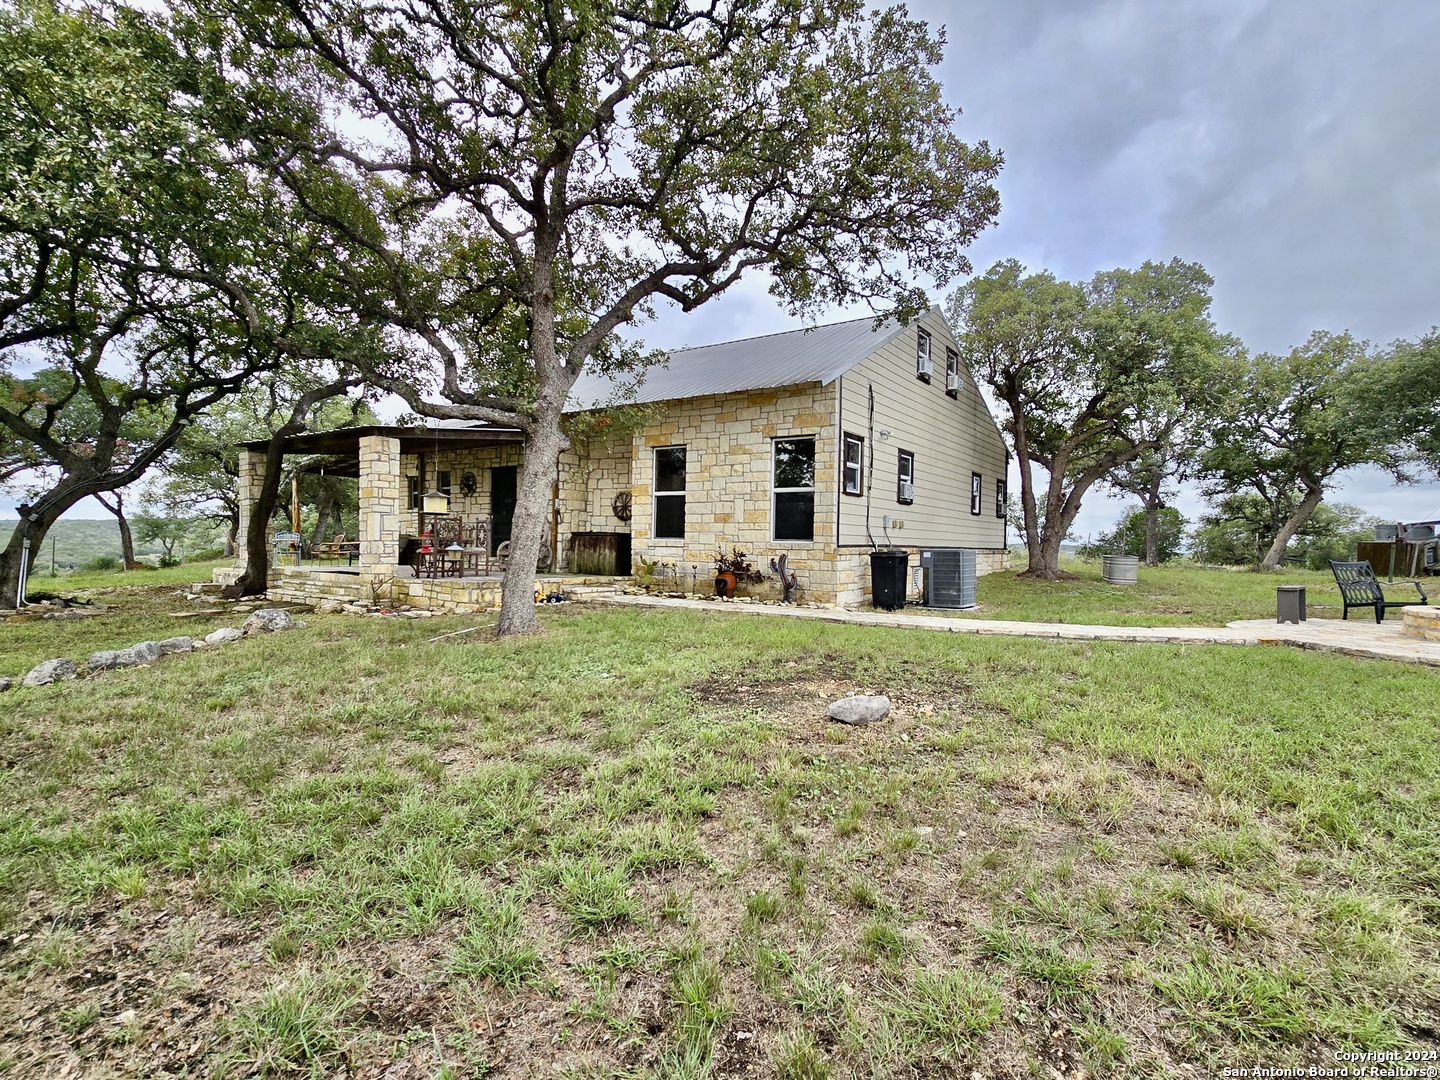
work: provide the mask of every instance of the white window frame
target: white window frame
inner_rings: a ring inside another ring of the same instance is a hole
[[[652,456],[652,536],[656,542],[667,541],[681,542],[685,541],[686,515],[682,509],[681,532],[678,536],[663,536],[659,534],[659,501],[663,498],[673,498],[677,496],[684,500],[687,492],[690,457],[687,446],[682,443],[663,447],[655,447]],[[679,489],[659,490],[659,479],[658,456],[660,452],[678,450],[685,451],[685,466],[684,481],[686,486]]]
[[[899,448],[897,458],[897,503],[901,505],[913,505],[914,501],[915,477],[915,454],[911,451]],[[904,486],[908,483],[911,488],[911,494],[909,498],[904,498]]]
[[[958,398],[963,381],[960,375],[958,352],[946,346],[946,393],[953,398]]]
[[[980,516],[983,512],[983,475],[979,472],[972,472],[970,511],[973,516]]]
[[[925,382],[930,382],[933,370],[932,341],[930,333],[920,328],[917,332],[916,377]]]
[[[996,497],[995,514],[996,518],[1002,520],[1006,518],[1007,501],[1006,480],[1003,478],[997,478],[995,483],[996,491]]]
[[[771,536],[772,542],[783,543],[810,544],[815,542],[814,516],[815,510],[814,497],[817,489],[813,481],[809,487],[794,487],[780,488],[775,485],[777,465],[776,448],[779,442],[794,442],[809,441],[812,445],[812,466],[818,466],[818,439],[813,435],[792,435],[772,438],[771,495],[770,494]],[[781,494],[809,492],[812,497],[812,514],[811,537],[807,539],[783,539],[776,536],[778,521],[776,496]]]
[[[861,497],[864,493],[864,438],[845,431],[842,435],[842,455],[841,488],[843,494],[854,497]],[[852,444],[857,448],[857,458],[853,466],[848,455]],[[855,477],[855,485],[853,490],[849,486],[852,467]]]

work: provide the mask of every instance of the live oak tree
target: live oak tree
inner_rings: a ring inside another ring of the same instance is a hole
[[[1215,500],[1248,493],[1265,509],[1259,534],[1265,550],[1259,564],[1267,570],[1280,567],[1288,544],[1320,505],[1327,486],[1344,470],[1386,460],[1385,440],[1372,428],[1358,421],[1357,395],[1363,391],[1369,361],[1365,344],[1346,334],[1315,332],[1305,345],[1284,356],[1260,354],[1246,362],[1224,418],[1212,431],[1212,439],[1201,460],[1202,490]]]
[[[690,312],[752,272],[768,272],[772,293],[799,314],[858,300],[911,317],[927,307],[918,277],[944,282],[969,268],[963,250],[998,212],[998,153],[961,141],[932,70],[941,58],[942,39],[898,9],[868,14],[861,0],[711,0],[697,4],[632,0],[427,0],[362,4],[352,0],[231,0],[195,10],[197,37],[244,71],[246,82],[313,94],[339,118],[324,143],[309,143],[276,124],[269,140],[275,168],[350,260],[349,292],[369,304],[364,317],[413,343],[413,364],[368,367],[371,384],[399,394],[422,417],[484,421],[522,430],[525,449],[498,632],[533,631],[532,584],[559,455],[567,444],[561,416],[583,367],[622,372],[645,362],[641,348],[621,345],[616,331],[644,320],[664,301]]]
[[[1380,462],[1402,481],[1409,482],[1429,477],[1440,478],[1440,328],[1435,328],[1415,341],[1397,341],[1382,353],[1371,357],[1355,380],[1352,397],[1352,421],[1369,432],[1373,442],[1384,448]]]
[[[258,374],[295,364],[321,368],[367,335],[341,327],[327,305],[316,302],[313,241],[279,183],[248,164],[223,134],[235,103],[198,79],[199,69],[177,50],[166,19],[122,8],[68,10],[46,0],[28,0],[0,14],[0,200],[0,428],[37,461],[26,480],[32,491],[20,524],[0,557],[0,604],[16,603],[23,543],[35,550],[54,521],[82,498],[119,490],[138,479],[166,454],[196,415],[247,385]],[[70,437],[78,414],[88,418],[86,439]],[[36,368],[50,373],[49,386],[32,386]]]
[[[1085,285],[1058,280],[1048,272],[1029,273],[1015,260],[1002,261],[955,292],[949,307],[967,363],[1003,407],[1002,426],[1014,449],[1020,476],[1023,531],[1029,555],[1027,575],[1048,579],[1060,577],[1059,552],[1090,489],[1149,455],[1160,455],[1175,434],[1178,417],[1211,407],[1227,346],[1209,319],[1211,279],[1200,265],[1176,260],[1099,273]],[[1033,467],[1046,471],[1041,489]]]

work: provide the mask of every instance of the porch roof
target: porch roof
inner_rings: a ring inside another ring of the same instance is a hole
[[[524,442],[521,430],[479,424],[447,423],[442,421],[432,425],[398,426],[372,425],[304,433],[288,437],[283,444],[283,454],[324,455],[335,458],[358,458],[360,440],[365,437],[380,436],[399,440],[401,453],[418,453],[435,450],[438,446],[448,450]],[[268,440],[262,439],[240,444],[244,449],[263,452],[268,448]]]

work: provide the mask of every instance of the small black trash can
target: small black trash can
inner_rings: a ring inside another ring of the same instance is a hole
[[[902,550],[877,550],[870,553],[873,607],[886,610],[895,610],[904,607],[907,587],[909,552]]]
[[[1287,585],[1277,587],[1277,623],[1298,623],[1307,621],[1306,586]]]

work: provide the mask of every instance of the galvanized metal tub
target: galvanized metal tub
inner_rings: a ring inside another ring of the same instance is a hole
[[[1105,582],[1117,585],[1138,585],[1138,573],[1140,562],[1139,557],[1124,555],[1103,555],[1102,560],[1102,577]]]

